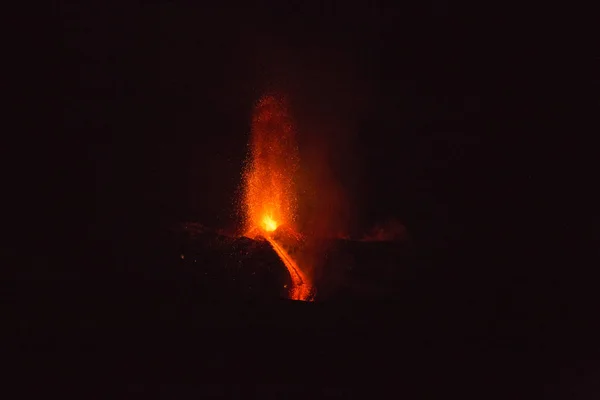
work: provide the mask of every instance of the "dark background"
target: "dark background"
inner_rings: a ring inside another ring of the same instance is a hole
[[[207,7],[158,3],[139,6],[62,5],[56,9],[62,20],[62,49],[50,62],[57,72],[47,80],[57,83],[58,95],[50,101],[61,106],[66,135],[48,136],[47,146],[34,146],[32,175],[45,183],[30,199],[45,198],[29,209],[45,229],[34,230],[41,261],[36,268],[55,275],[62,269],[91,277],[111,269],[120,272],[122,260],[142,256],[151,261],[168,226],[189,219],[214,228],[234,229],[238,224],[236,202],[253,104],[266,90],[279,90],[289,96],[298,131],[303,170],[320,186],[333,188],[324,195],[324,215],[329,209],[333,227],[360,237],[374,225],[395,217],[405,225],[418,251],[427,291],[480,299],[479,304],[526,301],[536,311],[567,309],[582,315],[593,308],[593,271],[588,244],[593,223],[592,146],[584,145],[580,135],[589,131],[585,100],[577,69],[550,60],[575,46],[545,24],[533,25],[528,10],[483,10],[469,4],[432,3],[395,5],[330,3]],[[46,260],[54,252],[66,259],[59,269]],[[143,265],[130,267],[142,274]]]
[[[216,228],[236,227],[235,202],[248,135],[252,103],[269,88],[285,92],[291,98],[305,169],[315,168],[335,187],[345,229],[360,234],[376,223],[396,216],[423,245],[447,248],[465,246],[471,249],[500,242],[531,250],[561,236],[572,237],[565,220],[584,207],[567,206],[588,201],[574,191],[584,181],[586,157],[575,157],[580,142],[571,133],[581,121],[581,108],[570,98],[575,89],[571,73],[547,61],[548,50],[558,48],[553,36],[528,28],[526,14],[512,13],[510,30],[496,24],[492,14],[471,6],[436,2],[419,5],[285,5],[203,7],[187,5],[153,4],[142,7],[62,6],[58,9],[63,19],[65,62],[57,62],[65,79],[58,101],[63,105],[68,138],[59,154],[86,162],[85,168],[68,168],[65,187],[85,194],[85,199],[71,198],[75,210],[86,212],[75,220],[93,240],[133,241],[174,221],[195,220]]]
[[[127,224],[157,225],[157,221],[194,219],[215,227],[230,227],[238,223],[232,213],[249,131],[249,119],[254,101],[270,87],[287,93],[291,98],[306,167],[322,163],[347,204],[351,230],[363,232],[371,225],[396,216],[416,235],[443,243],[460,237],[461,227],[477,208],[484,218],[494,218],[482,203],[496,180],[493,173],[506,173],[507,149],[517,152],[511,168],[513,186],[527,185],[533,163],[523,159],[531,140],[528,136],[506,148],[500,143],[486,148],[496,131],[494,118],[482,116],[495,108],[498,92],[514,72],[492,69],[496,61],[487,59],[495,43],[477,40],[485,24],[480,18],[441,3],[418,7],[316,5],[308,7],[207,8],[168,4],[150,5],[141,8],[65,7],[65,47],[70,57],[66,120],[87,146],[86,154],[95,171],[94,219],[104,226]]]
[[[186,4],[155,3],[142,6],[56,5],[54,12],[62,23],[58,52],[42,51],[43,62],[33,56],[25,84],[14,99],[27,105],[39,85],[52,89],[41,105],[56,109],[62,124],[54,130],[26,113],[23,120],[36,126],[17,139],[28,155],[4,169],[26,200],[15,199],[11,206],[15,262],[4,268],[19,277],[66,280],[119,283],[127,270],[136,279],[148,273],[147,263],[160,255],[165,231],[174,223],[193,219],[213,228],[233,229],[237,226],[236,201],[248,136],[253,103],[268,89],[287,93],[297,124],[303,167],[317,183],[330,186],[326,204],[333,211],[332,226],[359,236],[378,223],[397,218],[406,226],[416,248],[419,271],[412,290],[446,309],[464,309],[462,322],[487,319],[506,322],[508,336],[527,330],[532,339],[544,325],[565,359],[593,353],[596,302],[593,255],[588,246],[595,220],[593,188],[593,147],[585,144],[578,134],[589,132],[578,69],[565,67],[563,49],[572,47],[557,29],[546,31],[524,10],[495,9],[440,2],[394,5],[384,2],[358,5],[341,2],[279,5],[202,7]],[[35,45],[45,41],[30,19],[23,20]],[[33,53],[23,46],[24,60]]]

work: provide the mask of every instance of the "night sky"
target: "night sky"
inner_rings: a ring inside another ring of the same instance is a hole
[[[66,46],[78,57],[78,105],[83,112],[78,115],[91,135],[90,148],[97,166],[99,194],[98,208],[112,214],[115,207],[152,218],[193,219],[214,227],[231,225],[233,204],[249,132],[249,121],[253,102],[270,87],[290,95],[306,165],[316,156],[326,164],[348,203],[355,230],[395,215],[408,223],[427,196],[433,197],[431,180],[448,178],[479,141],[476,125],[482,108],[481,94],[476,84],[477,54],[466,55],[468,45],[458,32],[451,37],[439,34],[441,25],[451,25],[444,5],[420,9],[387,9],[344,7],[307,8],[296,14],[291,6],[284,9],[210,9],[155,4],[139,9],[80,9],[73,11],[72,31]]]
[[[578,181],[567,174],[555,151],[567,148],[561,138],[548,132],[569,125],[574,107],[562,101],[569,84],[566,80],[547,81],[552,69],[538,56],[553,44],[534,35],[519,35],[524,26],[514,22],[509,33],[490,23],[491,17],[475,9],[441,2],[395,6],[383,4],[362,6],[334,2],[327,6],[273,5],[258,7],[208,7],[155,3],[141,7],[60,6],[63,19],[65,62],[60,66],[67,82],[60,88],[66,126],[80,146],[85,169],[68,169],[79,188],[84,187],[86,201],[74,208],[80,211],[74,223],[94,241],[120,247],[144,241],[177,221],[194,220],[215,228],[236,228],[235,201],[249,133],[252,104],[269,89],[287,93],[297,125],[303,169],[334,189],[330,200],[333,218],[348,232],[360,236],[376,223],[399,219],[417,243],[440,252],[454,251],[488,257],[496,246],[530,249],[566,234],[557,206],[565,205],[546,190],[565,184],[576,186]]]

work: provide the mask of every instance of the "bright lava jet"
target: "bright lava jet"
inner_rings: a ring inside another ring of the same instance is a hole
[[[263,221],[264,229],[268,232],[272,232],[276,230],[278,225],[277,224],[270,216],[266,215],[263,219]]]
[[[249,153],[243,173],[243,208],[245,220],[245,235],[249,237],[264,236],[287,268],[292,281],[292,286],[289,291],[290,298],[296,300],[311,301],[314,294],[312,285],[300,268],[276,237],[280,230],[289,233],[291,237],[299,237],[294,228],[297,212],[297,197],[294,183],[299,164],[299,156],[292,121],[288,113],[284,98],[272,95],[266,95],[259,100],[255,108],[252,121],[251,139],[249,145]]]

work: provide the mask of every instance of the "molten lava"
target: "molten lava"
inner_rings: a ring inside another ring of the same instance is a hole
[[[274,237],[275,231],[281,228],[288,232],[292,232],[292,236],[300,237],[294,230],[297,213],[297,199],[295,187],[295,177],[299,164],[299,158],[292,121],[287,111],[285,100],[276,96],[268,95],[261,98],[257,104],[253,116],[249,154],[243,175],[243,205],[245,221],[245,235],[251,237],[262,235],[267,239],[290,273],[292,284],[290,291],[290,298],[298,300],[310,300],[313,291],[309,281],[292,258]]]
[[[310,301],[314,293],[312,286],[304,274],[299,268],[296,263],[284,249],[273,239],[267,236],[267,239],[288,270],[292,280],[292,285],[289,292],[290,299],[297,300]]]
[[[276,230],[278,225],[277,224],[270,216],[266,215],[263,219],[263,226],[266,231],[271,232]]]

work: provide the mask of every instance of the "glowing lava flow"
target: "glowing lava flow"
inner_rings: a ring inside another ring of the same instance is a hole
[[[287,111],[284,99],[271,95],[261,97],[254,111],[249,152],[243,175],[243,208],[245,219],[245,235],[249,237],[265,236],[290,273],[292,284],[289,292],[292,299],[310,301],[313,291],[311,284],[296,263],[280,244],[275,241],[271,234],[281,227],[293,237],[300,237],[293,229],[297,211],[297,199],[294,180],[299,164],[299,157],[292,123]]]
[[[271,238],[267,237],[267,241],[269,242],[288,270],[292,280],[292,286],[289,293],[290,299],[295,300],[300,300],[309,301],[312,299],[313,289],[308,280],[299,268],[295,262],[281,246],[276,241]]]

